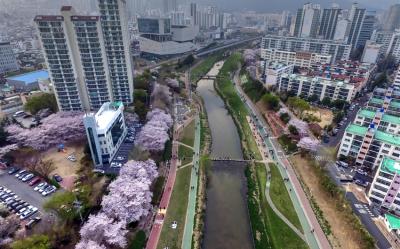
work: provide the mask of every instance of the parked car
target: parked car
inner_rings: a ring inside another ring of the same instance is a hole
[[[47,184],[46,182],[43,182],[39,183],[35,188],[34,186],[34,191],[37,191]]]
[[[22,178],[23,183],[24,182],[26,182],[34,178],[35,176],[35,175],[31,173],[26,175]]]
[[[38,189],[38,192],[41,193],[50,185],[47,183],[46,182],[43,186]]]
[[[47,187],[42,193],[43,196],[47,196],[51,194],[56,191],[57,188],[56,187],[51,185],[52,186]]]
[[[112,162],[110,166],[112,168],[118,168],[122,167],[122,164],[117,162]]]
[[[25,225],[26,229],[32,229],[33,226],[41,221],[41,217],[38,217],[37,215],[37,217],[30,219],[28,223]]]
[[[15,176],[17,179],[20,175],[25,173],[27,171],[25,170],[20,170],[19,172],[15,174]]]
[[[13,174],[17,172],[18,172],[19,169],[14,167],[12,167],[8,170],[8,174],[12,175]]]
[[[117,156],[116,159],[117,160],[121,161],[125,160],[125,157],[121,156]]]
[[[21,180],[26,176],[32,173],[29,172],[27,171],[23,173],[19,176],[18,177],[17,179]]]
[[[35,207],[33,207],[28,209],[20,215],[20,219],[23,220],[27,218],[37,212],[39,210]]]
[[[28,184],[29,186],[33,186],[41,181],[41,178],[38,176],[35,177],[31,180],[30,181]]]
[[[54,176],[53,174],[53,179],[57,182],[61,182],[63,179],[60,175],[56,174]]]
[[[70,155],[66,158],[69,160],[73,162],[76,162],[77,160],[75,156],[76,155]]]
[[[368,185],[368,183],[367,182],[363,182],[363,181],[357,179],[356,181],[355,179],[355,183],[360,186],[365,187],[369,186]]]

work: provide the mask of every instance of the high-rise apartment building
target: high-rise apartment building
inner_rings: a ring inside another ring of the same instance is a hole
[[[317,4],[308,3],[302,6],[304,7],[300,9],[298,9],[296,16],[294,31],[294,36],[301,37],[305,37],[316,38],[317,34],[318,34],[318,30],[320,19],[321,7]]]
[[[20,70],[14,53],[11,46],[10,42],[0,42],[0,74],[8,72]]]
[[[173,11],[177,11],[177,0],[163,0],[163,8],[164,14],[168,14]]]
[[[190,6],[190,15],[192,19],[192,24],[195,25],[199,25],[198,16],[198,7],[197,3],[191,3]]]
[[[126,7],[126,0],[98,0],[100,13],[100,21],[102,28],[106,54],[108,66],[110,71],[110,75],[113,97],[113,101],[120,101],[126,104],[133,102],[133,68],[129,48],[129,40],[127,22],[125,13]]]
[[[388,12],[384,23],[383,24],[383,29],[386,30],[392,31],[396,29],[400,28],[400,4],[396,4],[391,6],[390,7]]]
[[[35,19],[41,43],[54,87],[59,109],[63,111],[82,110],[88,111],[99,109],[103,103],[111,101],[119,101],[127,104],[132,102],[133,94],[133,76],[128,47],[128,43],[125,38],[127,30],[123,24],[124,17],[116,10],[123,9],[118,5],[120,1],[109,0],[105,1],[99,0],[102,16],[87,16],[77,15],[70,5],[61,8],[61,15],[43,16],[37,16]]]
[[[348,35],[348,44],[351,44],[353,47],[353,49],[364,46],[367,40],[371,38],[373,32],[375,20],[375,11],[368,11],[364,8],[359,8],[355,2],[352,7],[350,13],[350,27]]]
[[[339,16],[341,11],[342,10],[337,7],[339,6],[334,6],[331,8],[325,8],[322,13],[321,22],[319,30],[319,36],[320,36],[325,39],[333,39],[334,37],[338,21]]]

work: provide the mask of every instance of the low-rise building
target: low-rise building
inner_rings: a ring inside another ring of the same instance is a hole
[[[108,102],[103,104],[97,113],[89,113],[84,116],[84,123],[93,161],[96,166],[101,166],[108,165],[113,159],[124,139],[127,133],[127,129],[123,113],[124,107],[121,102]]]
[[[356,93],[354,85],[347,83],[343,81],[337,81],[327,78],[311,76],[295,74],[283,74],[280,79],[278,89],[282,92],[292,92],[298,96],[306,97],[310,97],[316,95],[321,102],[324,98],[328,98],[332,101],[337,100],[343,100],[349,102],[354,98]]]
[[[272,61],[261,61],[260,64],[261,71],[262,77],[265,87],[268,87],[278,85],[281,77],[284,74],[292,74],[294,69],[294,65],[293,64],[289,65]]]
[[[36,90],[40,89],[39,84],[40,80],[42,83],[45,81],[49,82],[49,75],[47,71],[45,70],[37,70],[39,71],[35,71],[7,78],[6,77],[7,82],[9,85],[14,87],[15,91],[29,91]]]
[[[314,53],[309,52],[291,51],[287,51],[275,49],[271,48],[272,49],[267,49],[261,48],[261,59],[268,61],[272,61],[287,64],[292,64],[297,67],[304,67],[302,68],[310,67],[315,65],[324,64],[330,64],[332,60],[332,56],[330,55]]]
[[[382,45],[369,41],[367,41],[365,46],[361,60],[362,62],[367,63],[376,63],[376,62],[380,56],[380,53]]]

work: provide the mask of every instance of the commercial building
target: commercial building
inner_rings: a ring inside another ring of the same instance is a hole
[[[382,45],[377,44],[370,41],[367,41],[365,46],[364,49],[363,54],[361,58],[361,61],[365,63],[376,63],[379,57],[380,57],[380,53]]]
[[[123,113],[124,107],[122,102],[108,102],[103,104],[97,113],[89,113],[85,115],[83,119],[90,148],[93,161],[96,166],[103,166],[109,164],[113,159],[124,139],[127,133],[127,129]]]
[[[119,101],[128,104],[133,101],[133,70],[130,62],[131,58],[126,38],[127,32],[124,24],[122,25],[124,18],[123,13],[117,9],[123,9],[123,0],[113,0],[109,1],[99,0],[100,11],[103,16],[81,16],[76,14],[72,7],[64,6],[61,10],[61,15],[39,16],[35,18],[44,54],[56,95],[59,109],[64,111],[81,110],[98,110],[104,102]]]
[[[269,87],[274,86],[279,84],[280,79],[283,74],[292,74],[294,69],[294,65],[293,64],[287,65],[288,64],[279,63],[275,61],[261,61],[260,65],[262,77],[265,87]]]
[[[186,53],[197,49],[197,46],[192,42],[198,33],[198,26],[171,26],[170,18],[138,18],[138,27],[140,35],[138,39],[140,44],[140,49],[142,54],[161,58],[166,57],[170,57]]]
[[[341,12],[341,9],[336,5],[335,5],[331,7],[333,8],[327,8],[323,9],[319,31],[319,36],[323,38],[324,39],[332,40],[333,39],[335,34],[339,16]]]
[[[307,97],[316,96],[321,102],[325,97],[332,101],[337,100],[343,100],[349,102],[354,98],[356,92],[354,85],[341,81],[334,80],[327,78],[311,76],[294,74],[282,74],[279,83],[278,90],[281,92],[292,92],[298,96]]]
[[[348,60],[351,50],[351,46],[340,41],[336,41],[320,39],[303,38],[293,37],[289,37],[272,35],[268,35],[262,38],[261,49],[274,49],[283,51],[294,52],[308,52],[332,56],[332,63],[338,60]]]
[[[17,62],[16,58],[11,46],[10,42],[0,42],[0,74],[6,73],[9,72],[17,71],[19,70],[19,66]]]
[[[297,67],[310,67],[314,65],[325,64],[330,64],[332,60],[332,55],[325,55],[316,53],[306,52],[295,52],[285,51],[274,49],[261,49],[261,56],[262,60],[269,61],[277,62],[289,65],[292,64]]]
[[[38,70],[40,71],[35,71],[23,74],[10,77],[6,78],[8,85],[13,86],[15,91],[30,91],[39,89],[39,82],[44,82],[49,80],[49,75],[47,71],[45,70]]]
[[[306,3],[308,4],[304,4],[302,8],[297,10],[295,22],[294,33],[293,35],[297,37],[313,38],[317,37],[320,19],[321,11],[321,6],[318,4]]]
[[[362,166],[373,170],[379,166],[384,157],[389,157],[395,160],[400,160],[400,117],[400,92],[392,88],[384,89],[377,88],[374,92],[366,108],[359,111],[354,122],[347,127],[339,149],[338,155],[348,156],[354,158],[357,166]]]

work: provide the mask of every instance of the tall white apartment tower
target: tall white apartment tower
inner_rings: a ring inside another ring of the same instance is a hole
[[[98,16],[77,16],[71,6],[64,6],[61,10],[61,15],[47,16],[36,16],[35,20],[38,30],[42,47],[43,48],[51,79],[53,83],[59,109],[63,111],[90,110],[98,109],[102,104],[112,99],[109,82],[109,78],[100,23]]]
[[[128,28],[126,14],[126,0],[98,0],[100,15],[100,21],[102,28],[105,47],[106,55],[110,76],[113,99],[113,101],[119,101],[125,104],[133,103],[133,68],[130,54],[129,45]]]
[[[296,16],[296,18],[294,30],[294,36],[300,37],[311,38],[316,38],[316,37],[318,33],[319,21],[320,23],[321,8],[319,4],[316,4],[308,3],[304,5],[302,9],[298,9]]]

